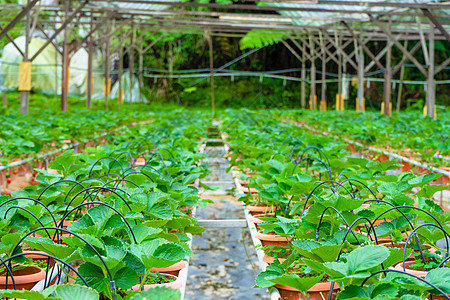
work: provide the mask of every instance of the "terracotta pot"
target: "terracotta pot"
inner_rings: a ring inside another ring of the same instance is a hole
[[[269,246],[273,245],[274,246],[278,246],[287,247],[288,245],[288,241],[290,241],[290,238],[274,234],[265,234],[258,232],[256,232],[255,237],[261,241],[262,246]]]
[[[139,166],[142,166],[146,164],[146,162],[144,158],[140,157],[138,158],[137,158],[134,164],[133,169],[135,169]]]
[[[42,261],[46,263],[48,262],[49,257],[45,255],[35,254],[25,254],[26,257],[31,257],[33,261]],[[28,253],[30,252],[35,253],[39,253],[46,254],[46,253],[42,251],[24,250],[23,253]],[[48,264],[50,269],[54,264],[55,262],[53,258],[50,258],[49,262]]]
[[[267,214],[263,214],[251,215],[249,219],[249,221],[253,223],[257,229],[259,228],[258,224],[265,222],[259,218],[264,217],[274,217],[274,215],[273,213],[269,213]]]
[[[27,290],[31,290],[39,281],[45,279],[46,273],[43,269],[34,266],[30,266],[20,270],[13,271],[14,280],[17,290],[21,290],[23,289]],[[8,276],[8,283],[6,286],[6,281],[7,277],[4,273],[0,278],[0,289],[14,289],[14,287],[11,276]]]
[[[239,184],[243,187],[247,187],[250,182],[251,181],[245,180],[238,180]]]
[[[383,154],[376,160],[380,162],[388,161],[389,159],[389,157],[383,153]]]
[[[279,291],[282,300],[319,300],[328,299],[329,292],[331,287],[331,282],[320,282],[315,285],[308,290],[306,299],[303,294],[298,290],[294,288],[288,286],[282,285],[274,285]],[[337,292],[339,290],[339,286],[335,283],[334,285],[333,292]],[[336,296],[332,295],[331,299],[336,299]]]
[[[353,145],[355,144],[350,144],[352,143],[348,144],[348,145],[347,149],[351,150],[352,153],[356,153],[357,151],[355,146]]]
[[[182,260],[176,263],[171,266],[164,268],[152,268],[151,271],[153,272],[157,272],[172,275],[177,277],[180,271],[180,270],[186,267],[186,264],[184,260]]]
[[[445,296],[441,294],[442,295],[434,295],[433,293],[432,298],[433,296],[433,300],[448,300],[446,296],[445,298]],[[450,298],[450,294],[446,294],[449,296]]]
[[[259,191],[255,188],[242,187],[240,188],[243,193],[247,194],[251,193],[249,194],[258,194]]]
[[[401,164],[403,165],[401,169],[402,172],[410,172],[412,171],[412,167],[410,163],[405,161],[400,161],[400,165]]]
[[[401,262],[395,266],[394,270],[404,271],[413,275],[424,278],[428,273],[428,271],[421,271],[410,268],[408,267],[416,262],[412,261],[406,261],[405,264],[406,267],[405,270],[403,270],[403,262]]]
[[[144,284],[143,287],[144,290],[147,290],[151,288],[159,287],[163,286],[172,288],[173,289],[180,289],[182,286],[182,282],[181,278],[171,275],[167,275],[173,277],[177,279],[173,281],[168,283],[160,284]],[[132,290],[137,291],[139,290],[139,284],[132,287]]]
[[[263,257],[263,261],[267,263],[268,264],[272,264],[277,259],[281,262],[283,262],[287,259],[283,258],[276,258],[268,255],[264,255]]]
[[[253,216],[256,215],[268,212],[272,212],[276,211],[276,207],[272,206],[260,206],[250,205],[246,205],[246,208]]]

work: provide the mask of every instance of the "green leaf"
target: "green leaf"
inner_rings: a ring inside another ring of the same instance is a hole
[[[431,198],[436,192],[443,191],[448,189],[448,187],[443,185],[424,185],[415,195],[415,196],[420,197],[427,198]]]
[[[118,287],[122,289],[129,289],[133,287],[134,285],[139,284],[139,276],[136,271],[129,267],[124,267],[116,272],[113,277],[117,286]]]
[[[349,275],[359,271],[364,271],[380,265],[389,255],[390,253],[388,249],[384,247],[380,246],[365,246],[356,249],[349,253],[347,257],[347,262],[349,270]]]
[[[91,288],[84,286],[73,284],[67,284],[65,285],[60,285],[56,286],[55,291],[56,296],[60,297],[61,299],[68,300],[95,300],[99,299],[99,295],[98,292]]]
[[[442,176],[442,174],[439,174],[429,173],[424,175],[423,175],[409,180],[408,183],[413,186],[416,187],[422,187],[434,180]]]
[[[91,287],[99,292],[105,291],[105,290],[109,289],[110,282],[110,278],[105,276],[102,269],[96,265],[88,262],[85,262],[77,269],[80,274],[86,281],[89,285]],[[83,283],[81,279],[77,278],[75,283],[82,285]]]
[[[44,300],[48,298],[36,291],[22,290],[0,290],[0,296],[11,298],[21,299],[28,300]]]
[[[322,279],[324,275],[312,276],[302,276],[302,277],[296,274],[283,274],[282,276],[270,279],[268,280],[276,284],[280,284],[295,288],[302,292],[304,294],[312,287],[316,284]]]
[[[441,289],[441,290],[447,294],[450,294],[450,268],[445,267],[443,268],[436,268],[428,272],[428,273],[425,278],[427,281]],[[438,291],[435,291],[436,294],[439,294]]]
[[[170,288],[166,287],[155,287],[139,293],[130,298],[130,300],[176,300],[180,299],[181,295],[181,294],[180,290]]]
[[[163,219],[171,219],[173,216],[173,212],[171,208],[168,204],[164,203],[159,203],[157,204],[152,206],[150,210],[149,209],[149,214],[156,218]]]

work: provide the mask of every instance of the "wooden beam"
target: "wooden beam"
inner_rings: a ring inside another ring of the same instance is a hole
[[[4,37],[22,18],[26,16],[29,12],[35,5],[39,0],[33,0],[27,4],[22,10],[19,14],[17,14],[15,18],[12,20],[10,22],[6,27],[1,30],[0,35],[0,39]]]
[[[405,54],[405,52],[403,52],[404,55],[401,61],[396,66],[394,69],[392,74],[395,75],[406,62],[408,59]],[[421,46],[420,41],[410,50],[412,51],[408,52],[412,55],[414,55],[420,47]],[[405,49],[407,49],[406,46]]]
[[[447,66],[450,64],[450,58],[447,58],[444,62],[435,69],[434,73],[435,75],[441,71]]]
[[[445,30],[445,29],[440,23],[433,15],[428,9],[426,9],[422,8],[422,12],[423,12],[425,16],[427,16],[430,20],[442,34],[449,42],[450,40],[450,36],[449,32]]]
[[[7,32],[5,35],[7,38],[12,44],[21,55],[23,57],[24,57],[24,53],[23,52],[18,46],[15,42],[9,35]],[[2,28],[0,25],[0,30],[2,30]]]
[[[30,60],[31,61],[32,61],[44,50],[59,33],[62,32],[75,17],[88,2],[90,0],[84,0],[79,7],[75,10],[71,16],[67,18],[64,22],[54,33],[44,44],[33,56]]]
[[[366,45],[362,41],[358,35],[354,33],[354,31],[348,25],[345,21],[340,22],[347,28],[349,32],[355,39],[369,56],[377,65],[380,69],[384,69],[384,67],[378,60],[375,56]]]
[[[370,14],[369,15],[369,16],[373,23],[375,23],[386,35],[390,41],[393,41],[396,46],[405,54],[407,58],[413,62],[420,71],[421,72],[426,76],[427,76],[427,72],[417,60],[401,45],[401,43],[396,40],[395,39],[390,32],[388,32],[384,26],[375,18]]]
[[[354,69],[358,69],[358,67],[356,63],[343,51],[342,50],[342,55],[346,58],[347,62],[351,64],[354,68]],[[329,35],[325,32],[323,34],[325,38],[327,38],[337,49],[337,46]]]

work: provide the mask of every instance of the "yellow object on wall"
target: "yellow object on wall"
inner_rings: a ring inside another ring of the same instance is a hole
[[[31,91],[31,62],[29,61],[21,61],[19,67],[19,81],[18,90],[21,91]]]
[[[325,101],[321,101],[320,104],[320,111],[327,111],[327,102]]]

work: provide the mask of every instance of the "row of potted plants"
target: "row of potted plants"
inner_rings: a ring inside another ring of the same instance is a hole
[[[200,135],[206,131],[206,122],[197,122],[203,128],[196,133],[189,130],[190,124],[178,123],[168,127],[162,121],[159,128],[155,125],[122,130],[121,134],[107,137],[110,143],[94,148],[87,148],[85,153],[65,152],[51,163],[49,171],[39,170],[36,179],[40,184],[13,193],[11,197],[1,196],[2,234],[0,248],[5,284],[3,288],[20,289],[20,272],[29,267],[39,275],[31,285],[43,280],[43,297],[54,291],[58,295],[59,288],[54,285],[68,282],[70,287],[88,286],[95,291],[92,298],[82,299],[130,299],[150,287],[149,284],[169,285],[179,289],[182,284],[179,279],[165,273],[175,274],[185,266],[183,259],[192,254],[188,244],[191,234],[200,234],[204,229],[196,225],[197,220],[191,214],[197,205],[206,205],[209,201],[198,196],[199,189],[194,183],[199,178],[207,175],[207,166],[199,162],[203,157],[199,143]],[[24,298],[33,297],[27,291],[0,291],[1,296]],[[171,299],[180,298],[172,294]]]
[[[255,236],[260,239],[266,255],[263,260],[271,265],[257,276],[256,283],[259,287],[277,286],[283,299],[323,299],[327,298],[350,299],[422,299],[433,294],[446,300],[450,291],[448,284],[448,247],[450,216],[429,199],[434,192],[447,187],[427,185],[440,175],[430,174],[418,176],[411,173],[393,173],[399,166],[393,161],[373,161],[348,156],[346,145],[322,136],[312,135],[293,125],[283,124],[247,113],[222,117],[222,125],[226,131],[231,163],[242,189],[241,199],[252,214],[258,231]]]

